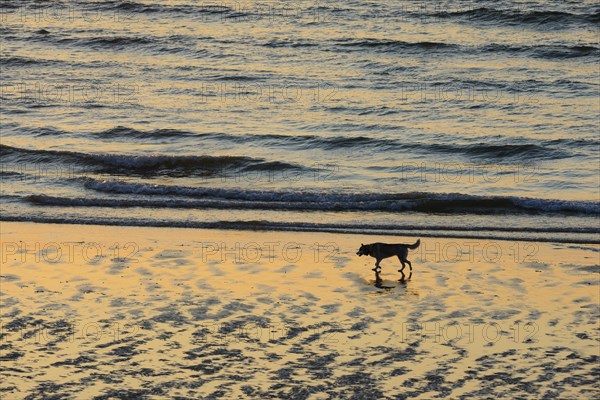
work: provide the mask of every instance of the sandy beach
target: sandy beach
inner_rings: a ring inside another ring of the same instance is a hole
[[[599,277],[598,246],[582,245],[426,238],[409,257],[415,267],[411,277],[399,282],[398,259],[384,259],[379,280],[372,270],[374,259],[355,256],[359,243],[375,240],[365,236],[318,233],[262,232],[39,224],[2,222],[1,255],[1,399],[213,399],[278,398],[301,399],[430,399],[437,398],[594,399],[600,395],[598,356]],[[415,237],[376,237],[381,242],[414,243]]]

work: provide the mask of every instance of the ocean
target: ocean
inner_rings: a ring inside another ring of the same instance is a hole
[[[600,8],[596,1],[464,1],[456,2],[394,1],[311,1],[289,2],[221,1],[48,1],[1,1],[1,67],[0,220],[111,225],[340,232],[385,235],[462,237],[600,244],[599,32]]]

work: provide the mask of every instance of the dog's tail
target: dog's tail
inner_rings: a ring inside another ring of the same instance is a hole
[[[412,245],[408,245],[407,248],[413,250],[419,247],[420,245],[420,239],[419,239]]]

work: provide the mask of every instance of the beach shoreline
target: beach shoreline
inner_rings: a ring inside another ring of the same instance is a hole
[[[600,237],[597,232],[585,229],[580,232],[574,232],[570,229],[561,230],[557,228],[543,229],[537,229],[527,228],[521,229],[513,227],[507,228],[473,228],[473,232],[482,232],[487,233],[469,233],[463,230],[459,231],[444,227],[429,226],[421,227],[412,227],[404,226],[400,229],[396,226],[390,227],[401,232],[382,234],[387,226],[380,226],[377,231],[364,227],[337,225],[302,224],[294,223],[281,224],[265,221],[224,221],[205,223],[192,223],[185,221],[178,223],[171,221],[139,221],[131,220],[124,222],[110,219],[95,221],[76,220],[72,221],[62,218],[44,217],[24,220],[20,217],[0,217],[0,223],[28,223],[51,225],[60,225],[103,226],[119,227],[167,229],[233,231],[252,232],[286,232],[290,233],[299,232],[305,233],[373,236],[393,238],[414,237],[424,237],[434,239],[467,239],[496,241],[546,243],[576,244],[587,245],[600,245]],[[550,232],[551,237],[543,237],[538,235]],[[559,239],[555,238],[559,234],[564,235]]]
[[[421,238],[421,247],[409,254],[414,270],[409,280],[400,281],[398,259],[384,259],[379,280],[371,270],[375,259],[355,256],[360,243],[374,241],[372,236],[303,232],[270,232],[45,224],[2,222],[1,264],[1,336],[3,373],[9,377],[0,389],[7,398],[33,398],[53,394],[74,398],[165,398],[329,398],[335,394],[343,398],[413,398],[452,397],[593,398],[600,390],[593,377],[598,370],[598,246],[461,239]],[[377,241],[413,243],[417,237],[377,237]]]

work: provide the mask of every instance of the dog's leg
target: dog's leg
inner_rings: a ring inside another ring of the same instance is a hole
[[[376,270],[381,269],[380,265],[379,265],[381,261],[381,259],[376,259],[375,268],[371,269],[374,271],[378,271]]]
[[[404,256],[398,255],[398,257],[400,261],[402,264],[402,271],[405,267],[405,263],[407,263],[409,266],[411,272],[412,270],[412,265],[411,263],[407,258],[405,254]]]
[[[399,254],[398,257],[398,258],[402,265],[402,268],[397,271],[400,272],[404,275],[403,271],[405,267],[405,264],[403,260],[400,256]]]

